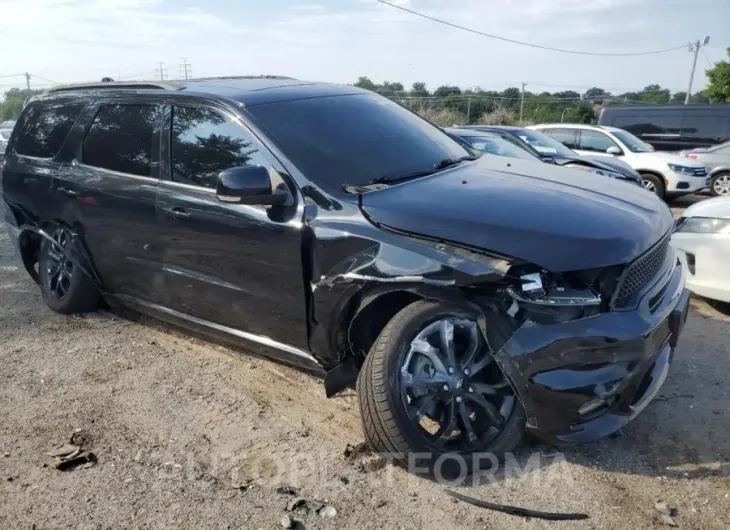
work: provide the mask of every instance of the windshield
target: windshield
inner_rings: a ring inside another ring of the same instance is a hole
[[[481,136],[475,137],[465,136],[461,137],[466,141],[475,149],[482,152],[494,155],[536,161],[536,158],[524,149],[517,146],[502,138],[494,136]]]
[[[528,129],[522,129],[515,132],[516,136],[542,154],[549,155],[559,155],[569,157],[575,157],[577,154],[560,142],[542,133]]]
[[[616,137],[631,151],[636,153],[643,152],[652,152],[654,149],[650,146],[632,134],[624,130],[618,129],[608,131]]]
[[[343,184],[355,186],[364,185],[378,177],[394,177],[432,168],[446,159],[457,160],[471,154],[467,149],[438,128],[388,99],[374,94],[365,94],[304,99],[252,106],[247,109],[271,139],[304,175],[330,191],[340,191]]]

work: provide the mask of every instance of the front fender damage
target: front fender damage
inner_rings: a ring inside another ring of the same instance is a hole
[[[311,267],[313,280],[310,286],[309,322],[310,328],[310,350],[324,361],[326,371],[325,386],[328,397],[354,385],[361,365],[371,346],[382,328],[399,310],[416,300],[430,300],[459,306],[476,321],[486,341],[490,343],[487,313],[496,301],[503,289],[504,274],[492,267],[472,262],[445,252],[441,249],[398,238],[397,244],[355,237],[350,233],[342,237],[335,231],[327,229],[328,238],[312,237]]]

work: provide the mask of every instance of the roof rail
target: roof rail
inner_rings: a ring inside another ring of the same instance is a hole
[[[63,85],[50,88],[45,91],[47,93],[52,93],[67,92],[85,90],[102,90],[125,89],[152,89],[175,90],[180,90],[182,86],[167,82],[141,81],[131,82],[100,82],[86,83]]]
[[[284,76],[278,75],[264,74],[262,75],[249,75],[227,76],[204,77],[202,78],[192,78],[186,81],[194,82],[207,81],[243,80],[258,79],[274,79],[291,80],[295,80],[295,78]]]

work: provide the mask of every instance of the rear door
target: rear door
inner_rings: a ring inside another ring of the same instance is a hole
[[[229,168],[247,165],[257,165],[267,167],[275,185],[288,187],[295,199],[300,196],[295,185],[284,168],[240,120],[223,107],[195,102],[188,98],[180,98],[166,112],[169,122],[165,128],[163,163],[166,169],[159,191],[157,204],[161,233],[165,244],[164,267],[168,297],[166,304],[170,309],[212,323],[259,336],[302,349],[307,349],[307,325],[302,263],[302,205],[299,198],[290,206],[265,207],[225,203],[218,200],[215,191],[218,173]]]
[[[559,127],[553,127],[555,128],[541,129],[538,131],[547,135],[560,142],[569,148],[575,150],[578,148],[577,137],[578,130],[573,128]]]
[[[164,284],[162,276],[162,250],[158,231],[155,202],[159,178],[159,147],[162,118],[161,105],[141,98],[117,99],[100,100],[88,109],[84,121],[74,132],[75,140],[73,159],[59,171],[55,192],[58,203],[63,205],[63,219],[79,231],[102,282],[108,292],[159,303],[163,298]]]
[[[46,102],[38,101],[29,104],[23,112],[11,140],[6,149],[6,159],[2,181],[4,198],[16,212],[20,212],[29,222],[39,223],[57,218],[61,215],[61,211],[54,198],[54,179],[63,164],[63,157],[61,151],[74,124],[81,114],[85,106],[83,102],[63,101]]]

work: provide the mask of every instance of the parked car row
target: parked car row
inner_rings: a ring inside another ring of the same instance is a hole
[[[666,378],[690,306],[684,271],[669,243],[674,221],[667,205],[634,184],[634,173],[610,160],[584,159],[531,130],[468,131],[469,145],[518,156],[476,156],[473,148],[390,100],[362,89],[270,77],[135,84],[111,83],[57,87],[29,100],[10,138],[1,175],[6,224],[22,262],[50,309],[65,314],[92,311],[105,299],[323,375],[328,396],[356,385],[365,437],[374,450],[450,478],[479,469],[484,452],[502,456],[516,446],[526,432],[558,444],[590,442],[621,429],[651,402]],[[627,155],[634,140],[619,140]],[[680,158],[690,168],[697,162]]]

